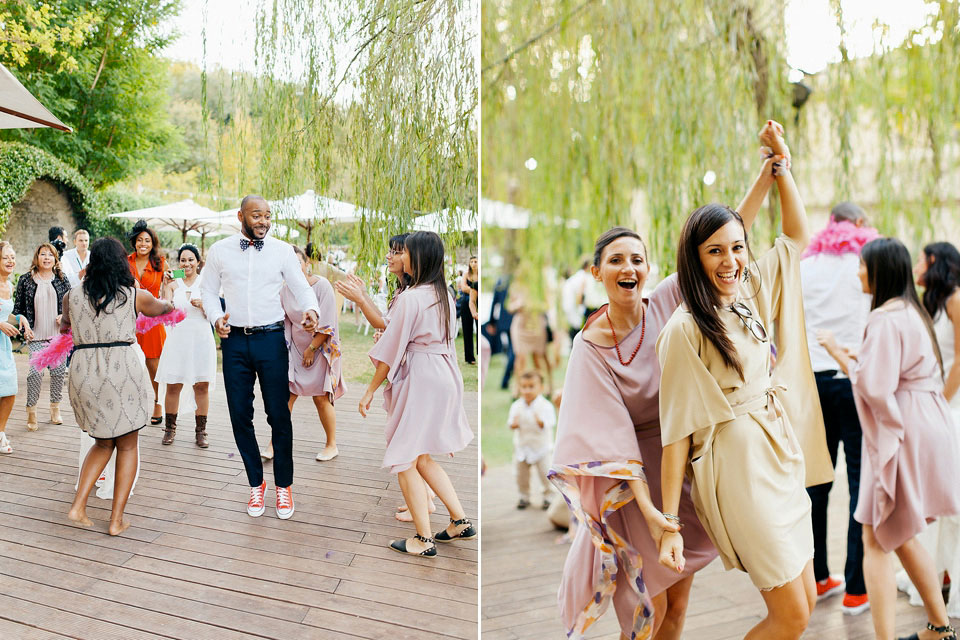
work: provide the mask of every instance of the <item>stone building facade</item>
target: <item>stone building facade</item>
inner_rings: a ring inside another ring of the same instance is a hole
[[[11,243],[18,254],[17,272],[23,271],[29,267],[31,256],[38,245],[48,239],[48,229],[53,226],[60,226],[65,229],[68,248],[72,247],[72,233],[79,225],[76,211],[63,186],[53,180],[42,178],[35,180],[23,199],[12,207],[1,238]]]

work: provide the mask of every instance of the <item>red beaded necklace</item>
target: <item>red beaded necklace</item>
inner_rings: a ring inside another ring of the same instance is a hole
[[[605,310],[605,314],[611,329],[614,338],[615,348],[619,361],[622,365],[627,366],[631,363],[637,354],[643,342],[645,331],[645,307],[641,304],[642,314],[642,326],[640,339],[636,347],[628,360],[625,363],[622,358],[617,337],[611,320],[609,314],[609,306],[608,304]]]

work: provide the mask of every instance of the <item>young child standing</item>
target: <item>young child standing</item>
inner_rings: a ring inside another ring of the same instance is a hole
[[[525,509],[531,505],[530,496],[530,474],[532,468],[536,468],[543,493],[542,509],[547,510],[550,505],[551,485],[547,478],[553,443],[553,430],[556,423],[556,414],[554,406],[542,393],[543,382],[539,371],[533,370],[524,372],[519,378],[519,387],[520,397],[511,406],[508,416],[508,425],[513,431],[514,457],[519,497],[517,509]]]

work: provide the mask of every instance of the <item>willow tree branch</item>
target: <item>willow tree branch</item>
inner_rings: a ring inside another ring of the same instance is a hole
[[[561,17],[542,31],[536,34],[505,55],[482,68],[481,73],[485,73],[494,68],[505,64],[521,52],[545,37],[559,29],[561,25],[570,20],[585,9],[589,5],[593,4],[597,0],[586,0],[567,14]]]

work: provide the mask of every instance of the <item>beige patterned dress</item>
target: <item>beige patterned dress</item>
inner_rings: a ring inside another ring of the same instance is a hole
[[[69,313],[75,347],[70,366],[68,383],[70,402],[79,426],[92,437],[100,439],[115,438],[140,429],[147,423],[153,403],[153,392],[147,370],[137,351],[136,340],[136,327],[135,288],[124,289],[126,300],[120,296],[98,315],[82,290],[78,288],[69,293]],[[105,344],[126,341],[130,346],[101,346],[86,349],[82,345]]]

